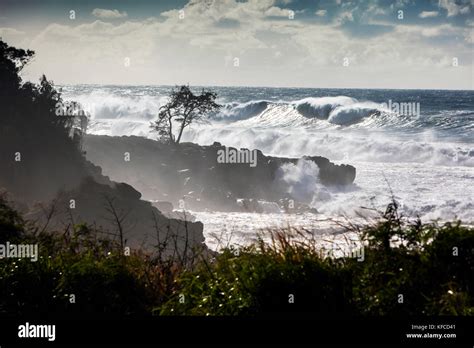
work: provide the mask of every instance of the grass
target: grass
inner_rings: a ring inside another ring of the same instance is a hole
[[[459,221],[439,225],[435,223],[426,224],[400,216],[396,202],[392,202],[376,223],[350,228],[359,235],[364,251],[363,261],[354,257],[328,257],[314,239],[304,237],[303,231],[287,230],[270,231],[270,240],[261,238],[253,245],[236,249],[229,246],[213,257],[201,255],[198,262],[186,265],[182,260],[164,259],[135,249],[129,256],[124,256],[119,242],[99,237],[101,233],[85,225],[78,225],[65,233],[42,231],[22,219],[4,200],[0,200],[0,237],[13,243],[39,243],[41,256],[36,263],[26,259],[4,259],[0,261],[0,315],[55,315],[69,317],[111,316],[144,317],[156,315],[232,316],[291,315],[310,315],[314,317],[435,315],[474,315],[473,291],[474,265],[474,228],[463,226]],[[301,238],[294,238],[295,233]]]

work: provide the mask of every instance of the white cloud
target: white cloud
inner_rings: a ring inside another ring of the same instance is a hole
[[[25,36],[25,32],[12,28],[4,27],[6,28],[0,28],[0,37],[4,39],[5,40],[9,40],[18,38],[23,36],[24,34]]]
[[[447,34],[446,27],[445,28],[439,27],[434,27],[430,28],[425,28],[421,30],[421,34],[426,37],[434,37],[439,36],[443,34]]]
[[[25,34],[25,32],[12,28],[0,28],[0,35],[21,35]]]
[[[403,25],[397,26],[396,32],[400,34],[405,34],[410,35],[414,40],[416,36],[427,37],[450,36],[454,36],[463,37],[464,29],[459,27],[455,27],[450,24],[443,24],[441,25],[432,26],[410,25]]]
[[[419,15],[420,18],[428,18],[437,17],[439,13],[438,11],[422,11]]]
[[[286,9],[282,9],[278,7],[274,7],[274,6],[265,11],[265,15],[267,16],[282,17],[289,17],[290,11],[291,10]]]
[[[366,12],[376,15],[382,15],[388,13],[384,9],[379,7],[374,4],[370,4],[367,9]]]
[[[456,16],[459,14],[465,14],[470,13],[470,6],[468,2],[467,3],[459,4],[454,0],[439,0],[438,7],[447,10],[447,16],[449,17]]]
[[[470,30],[468,30],[465,34],[465,41],[471,44],[474,44],[474,31]]]
[[[406,88],[422,88],[429,71],[435,66],[442,66],[442,57],[452,57],[454,53],[461,58],[468,56],[469,50],[461,45],[472,37],[465,32],[466,28],[448,26],[397,25],[392,32],[373,37],[363,37],[351,36],[341,29],[338,22],[329,25],[285,19],[274,19],[272,13],[288,16],[287,10],[275,7],[274,2],[223,0],[210,3],[194,0],[184,6],[185,18],[179,19],[179,8],[161,14],[161,18],[152,18],[140,21],[107,22],[100,20],[79,25],[50,24],[25,46],[38,51],[32,72],[35,80],[43,72],[58,83],[171,84],[188,83],[198,85],[281,85],[329,87],[346,86],[360,87],[367,86]],[[453,40],[452,46],[433,46],[432,39],[442,35],[458,37],[462,40]],[[451,87],[459,85],[459,80],[453,79],[451,70],[436,81],[451,81]],[[225,20],[237,21],[237,26],[222,29],[217,26]],[[350,12],[343,12],[338,19],[347,21],[355,20]],[[345,57],[350,58],[350,68],[343,68],[341,60]],[[230,63],[234,57],[239,57],[240,65],[237,69]],[[124,69],[124,57],[130,57],[130,67]],[[392,80],[388,79],[387,74],[393,76]]]
[[[354,21],[354,19],[352,14],[353,13],[349,11],[345,11],[340,13],[339,14],[335,21],[340,24],[350,21]]]
[[[319,10],[314,13],[318,16],[322,16],[321,17],[326,15],[327,14],[327,10]]]
[[[29,48],[30,47],[26,47],[28,43],[27,39],[28,35],[23,31],[18,30],[13,28],[5,27],[4,28],[0,28],[0,38],[12,45],[19,47]]]
[[[101,9],[97,8],[92,11],[92,15],[98,18],[103,19],[116,19],[125,18],[128,16],[126,12],[121,12],[116,9],[112,10],[106,9]]]

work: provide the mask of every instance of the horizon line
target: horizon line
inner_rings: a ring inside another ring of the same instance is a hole
[[[144,87],[148,86],[153,87],[167,87],[172,88],[178,86],[186,85],[192,87],[201,87],[210,88],[214,87],[225,88],[254,88],[277,89],[320,89],[349,90],[393,90],[436,91],[461,91],[474,92],[474,87],[471,89],[454,89],[432,88],[399,88],[377,87],[309,87],[287,86],[260,86],[228,85],[202,85],[198,84],[194,85],[188,84],[176,84],[172,85],[168,84],[116,84],[108,83],[104,84],[96,83],[77,83],[73,84],[69,83],[55,83],[54,86],[102,86],[109,87],[107,86],[130,87]]]

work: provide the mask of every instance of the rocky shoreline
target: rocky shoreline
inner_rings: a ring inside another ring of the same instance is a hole
[[[109,136],[87,135],[84,142],[84,148],[88,159],[101,167],[106,174],[116,181],[126,182],[142,193],[144,198],[155,203],[157,207],[169,211],[173,208],[200,211],[208,210],[217,211],[244,211],[261,212],[265,211],[264,202],[278,206],[282,211],[296,212],[310,209],[305,202],[300,202],[288,192],[288,185],[278,178],[278,172],[283,164],[296,164],[300,159],[267,156],[255,149],[257,165],[253,166],[245,163],[218,163],[218,153],[226,148],[217,142],[209,146],[202,146],[192,143],[183,143],[176,146],[165,144],[149,139],[133,136],[113,137]],[[316,163],[320,171],[314,174],[324,186],[353,184],[357,170],[351,165],[337,165],[320,156],[307,156],[302,159]]]
[[[19,164],[5,162],[5,169],[0,175],[0,192],[6,192],[8,198],[27,220],[34,222],[39,228],[65,234],[83,224],[91,227],[95,232],[106,234],[116,240],[122,239],[124,246],[160,252],[163,257],[193,254],[196,249],[207,250],[202,225],[188,211],[284,213],[317,212],[305,202],[298,201],[288,191],[288,186],[278,177],[279,169],[285,164],[295,164],[302,159],[266,156],[260,150],[252,150],[255,156],[256,166],[245,163],[218,163],[218,152],[227,149],[218,142],[206,147],[191,143],[171,145],[140,137],[130,136],[118,137],[86,135],[83,140],[83,155],[62,147],[53,147],[47,152],[34,152]],[[349,185],[355,180],[356,169],[349,165],[336,165],[324,157],[308,156],[303,159],[316,164],[315,174],[323,185]],[[35,180],[31,180],[31,173],[36,173]]]

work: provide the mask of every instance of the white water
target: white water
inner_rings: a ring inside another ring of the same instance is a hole
[[[316,169],[307,163],[300,163],[296,166],[281,168],[279,179],[291,184],[291,194],[316,208],[320,215],[212,213],[196,213],[198,219],[204,222],[208,244],[216,244],[213,234],[233,230],[239,242],[254,239],[256,229],[283,225],[287,223],[298,226],[316,226],[327,232],[327,219],[341,220],[346,216],[353,219],[360,214],[368,214],[366,207],[384,208],[391,199],[391,191],[400,204],[403,212],[412,216],[418,215],[425,221],[436,219],[445,220],[460,219],[468,223],[474,222],[474,124],[471,120],[474,107],[467,105],[455,109],[445,101],[439,111],[439,97],[422,99],[422,110],[428,110],[431,116],[425,114],[410,116],[397,115],[375,102],[344,96],[298,98],[299,90],[291,91],[295,96],[290,102],[262,94],[262,99],[240,102],[225,99],[224,109],[208,124],[194,125],[185,132],[183,140],[209,145],[216,141],[228,146],[258,149],[269,155],[298,157],[306,155],[321,155],[337,163],[351,164],[357,168],[356,182],[348,187],[325,187],[318,182]],[[154,136],[150,131],[150,122],[156,114],[158,108],[166,99],[164,95],[153,97],[146,91],[130,95],[108,94],[100,90],[76,95],[74,99],[94,106],[89,132],[97,134]],[[243,93],[238,89],[236,96]]]

